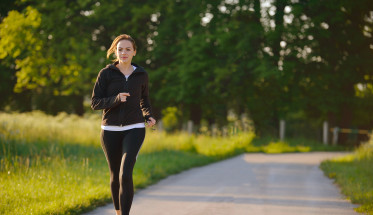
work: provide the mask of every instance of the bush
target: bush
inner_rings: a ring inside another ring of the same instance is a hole
[[[179,118],[180,114],[177,108],[178,107],[167,107],[166,109],[162,110],[162,114],[163,116],[162,121],[164,128],[167,132],[171,132],[175,131],[178,127]]]

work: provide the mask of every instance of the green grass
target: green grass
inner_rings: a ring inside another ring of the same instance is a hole
[[[354,154],[342,158],[334,159],[322,162],[321,168],[327,176],[334,179],[337,184],[341,187],[343,193],[351,202],[355,204],[361,205],[355,209],[358,212],[369,214],[373,215],[373,136],[369,142],[361,146],[356,150]]]
[[[268,137],[261,137],[253,139],[253,143],[247,146],[246,151],[251,152],[261,152],[274,154],[277,153],[305,152],[318,151],[344,151],[349,149],[347,147],[339,146],[325,145],[317,141],[305,139],[306,138],[294,138],[286,139],[282,141],[276,138]]]
[[[0,214],[80,214],[100,205],[111,202],[109,182],[109,172],[104,154],[100,144],[100,116],[96,115],[81,117],[73,115],[60,114],[56,116],[49,116],[40,112],[22,113],[0,113]],[[263,152],[267,153],[300,152],[323,150],[339,150],[335,147],[323,148],[322,144],[301,139],[288,140],[283,142],[269,138],[255,138],[254,133],[242,133],[234,136],[213,138],[205,135],[188,135],[184,133],[168,134],[162,132],[147,130],[146,138],[134,170],[134,183],[136,189],[143,188],[158,181],[166,176],[177,173],[192,167],[204,165],[245,152]]]
[[[100,129],[100,117],[93,115],[82,118],[72,115],[61,114],[54,117],[38,112],[23,114],[14,114],[0,113],[0,213],[2,214],[80,214],[99,205],[102,205],[111,201],[109,182],[109,172],[104,154],[99,141]],[[160,132],[148,130],[145,141],[134,170],[134,181],[136,189],[145,187],[169,175],[174,174],[189,168],[203,165],[244,152],[246,146],[250,144],[255,134],[250,133],[233,137],[219,138],[212,138],[205,136],[191,136],[182,133],[170,135]]]

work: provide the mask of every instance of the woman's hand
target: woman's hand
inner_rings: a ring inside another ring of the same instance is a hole
[[[119,93],[120,98],[121,102],[125,102],[128,96],[130,96],[130,94],[128,93]]]
[[[155,125],[156,124],[156,120],[152,117],[151,116],[147,122],[147,127],[151,127]]]

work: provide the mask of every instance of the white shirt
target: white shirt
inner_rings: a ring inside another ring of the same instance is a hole
[[[129,130],[135,128],[145,128],[145,123],[141,122],[143,123],[139,123],[123,126],[119,126],[101,125],[101,127],[103,130],[114,131],[122,131]]]

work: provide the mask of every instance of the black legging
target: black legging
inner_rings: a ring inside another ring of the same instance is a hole
[[[133,170],[137,157],[137,156],[145,137],[145,128],[136,128],[124,131],[113,131],[101,130],[101,144],[105,154],[109,167],[111,173],[110,177],[112,198],[116,210],[121,210],[121,215],[128,215],[131,207],[134,194],[134,191],[132,175]]]

